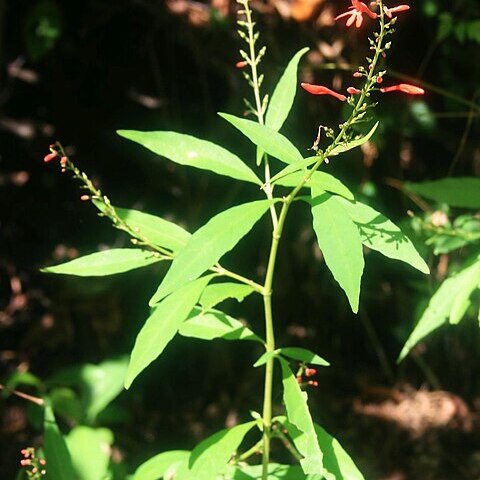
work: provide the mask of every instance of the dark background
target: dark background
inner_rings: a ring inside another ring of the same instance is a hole
[[[147,304],[165,267],[153,267],[121,276],[93,279],[41,275],[38,268],[111,246],[129,246],[129,240],[97,215],[94,206],[79,200],[81,192],[73,180],[42,160],[53,140],[61,140],[77,165],[88,173],[116,205],[143,210],[175,220],[192,232],[225,207],[256,198],[255,188],[167,162],[116,136],[115,129],[174,130],[205,138],[232,149],[253,166],[253,150],[238,133],[215,114],[218,110],[240,115],[251,92],[237,68],[239,41],[235,33],[236,3],[223,0],[195,2],[187,0],[89,0],[81,2],[0,0],[0,382],[19,369],[46,378],[68,365],[98,361],[131,351],[136,334],[148,315]],[[306,346],[326,357],[333,366],[320,372],[318,389],[309,391],[314,416],[349,449],[368,479],[480,479],[480,448],[477,417],[480,406],[479,330],[473,318],[435,333],[398,367],[394,362],[411,329],[445,272],[438,257],[434,257],[419,238],[414,239],[433,270],[429,278],[372,252],[367,257],[359,315],[355,316],[317,253],[308,209],[299,205],[289,220],[279,257],[274,298],[278,344]],[[404,80],[424,87],[428,93],[417,100],[394,94],[384,97],[375,112],[382,124],[369,149],[357,150],[326,167],[363,199],[409,230],[408,209],[419,210],[392,183],[391,179],[416,181],[449,176],[473,176],[480,172],[479,113],[480,6],[476,0],[420,0],[400,18],[387,63],[389,84]],[[177,338],[131,389],[116,400],[126,413],[113,426],[117,459],[129,472],[154,453],[167,449],[187,448],[224,425],[227,418],[247,418],[249,409],[261,410],[262,371],[250,367],[261,352],[254,346],[216,341],[208,343]],[[312,49],[302,63],[300,79],[344,89],[353,83],[349,72],[367,55],[366,29],[347,29],[332,19],[349,4],[330,0],[271,0],[252,4],[267,54],[261,66],[266,78],[264,91],[270,91],[292,55],[306,45]],[[21,447],[41,444],[41,433],[32,424],[24,401],[12,396],[0,400],[0,478],[14,478]],[[299,90],[294,108],[282,130],[304,152],[312,143],[319,123],[330,124],[341,121],[343,111],[335,99],[310,96]],[[269,244],[267,220],[226,259],[227,266],[261,279]],[[418,392],[434,392],[425,405],[410,404],[418,417],[367,415],[365,407],[373,399],[380,406],[399,395],[418,399]],[[247,319],[261,333],[261,305],[256,299],[228,306],[228,311]],[[460,409],[455,422],[429,429],[429,421],[448,400]],[[427,426],[420,433],[411,427],[419,421]]]

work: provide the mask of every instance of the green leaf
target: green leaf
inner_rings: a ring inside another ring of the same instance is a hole
[[[256,145],[270,155],[288,164],[302,161],[303,157],[296,147],[284,136],[271,128],[253,121],[241,118],[225,113],[219,113],[219,115],[230,123],[239,130]]]
[[[378,120],[368,133],[364,136],[360,138],[338,145],[329,153],[328,158],[345,152],[360,146],[368,141],[372,136],[375,132],[379,124]]]
[[[262,200],[236,206],[222,212],[210,219],[207,223],[194,233],[187,244],[175,258],[166,276],[149,303],[152,306],[163,298],[183,285],[187,282],[199,277],[203,273],[218,262],[222,256],[233,248],[253,227],[269,208],[272,202],[268,200]]]
[[[326,480],[364,480],[364,477],[348,454],[336,439],[326,432],[322,427],[317,424],[314,424],[315,430],[320,448],[324,455],[323,459],[324,475]]]
[[[256,421],[251,421],[231,428],[222,430],[209,437],[196,446],[190,455],[188,463],[188,470],[184,473],[177,472],[176,480],[212,480],[227,466],[228,462],[243,440],[244,436],[256,425]]]
[[[254,364],[253,366],[256,368],[263,365],[267,363],[270,358],[279,356],[278,355],[278,351],[277,350],[273,351],[268,351],[262,354]]]
[[[317,474],[319,475],[323,473],[322,454],[317,441],[317,437],[307,403],[308,396],[307,393],[302,391],[293,373],[285,360],[279,358],[282,370],[282,380],[284,391],[283,398],[285,405],[288,420],[299,432],[298,436],[294,439],[295,446],[304,458],[300,461],[304,474]]]
[[[277,131],[281,128],[290,111],[293,104],[296,93],[298,89],[297,73],[299,61],[304,54],[309,51],[309,48],[303,48],[295,54],[290,61],[276,86],[274,91],[270,99],[265,119],[265,124],[269,127]]]
[[[161,261],[158,255],[146,250],[126,248],[124,249],[112,249],[98,252],[78,258],[68,262],[58,265],[41,269],[42,272],[60,274],[64,274],[80,276],[102,276],[120,273],[152,264]]]
[[[211,171],[215,173],[236,179],[261,185],[261,181],[251,169],[239,158],[227,150],[213,143],[180,133],[164,131],[150,132],[144,132],[128,130],[120,130],[116,132],[121,136],[137,143],[157,154],[163,156],[176,163]]]
[[[44,447],[45,457],[48,465],[48,469],[46,477],[47,480],[78,480],[73,467],[71,457],[64,438],[60,432],[55,420],[54,414],[47,400],[44,412]]]
[[[191,234],[176,224],[150,214],[135,210],[116,207],[113,207],[120,218],[133,230],[154,244],[161,247],[167,248],[175,252],[183,248],[189,239]],[[103,213],[107,210],[105,204],[98,200],[92,201],[98,209]]]
[[[235,298],[239,303],[243,301],[245,297],[256,291],[248,285],[231,282],[224,282],[222,283],[217,283],[207,286],[202,295],[199,302],[201,305],[204,311],[207,311],[228,298]]]
[[[122,391],[124,386],[124,379],[127,371],[128,363],[128,358],[126,356],[110,359],[96,365],[90,363],[69,367],[57,373],[48,380],[48,385],[67,385],[77,387],[81,394],[85,418],[82,420],[90,425],[94,422],[98,414],[104,410]]]
[[[125,388],[129,388],[136,377],[152,362],[161,354],[166,346],[173,338],[177,332],[181,324],[188,316],[197,302],[205,287],[214,275],[208,275],[192,281],[165,298],[162,302],[157,305],[137,336],[134,347],[131,354],[130,361],[125,379]]]
[[[191,452],[183,450],[174,450],[161,453],[151,458],[138,467],[133,476],[132,480],[157,480],[163,477],[167,474],[173,474],[172,470],[173,470],[182,463],[186,462]]]
[[[297,184],[304,178],[307,172],[306,168],[314,164],[321,159],[319,158],[321,157],[316,156],[312,157],[309,157],[293,164],[290,164],[275,175],[271,179],[270,183],[273,184],[277,183],[284,178],[288,177],[294,173],[301,173],[302,175],[300,178],[297,174],[297,177],[299,180]]]
[[[66,439],[67,444],[71,455],[73,466],[79,480],[104,480],[108,473],[108,469],[110,458],[110,448],[113,442],[113,435],[110,430],[103,428],[96,429],[85,426],[77,426],[71,430]]]
[[[339,180],[333,176],[325,172],[315,171],[312,176],[309,182],[305,183],[305,187],[315,186],[316,189],[331,192],[353,201],[354,199],[353,193]],[[304,179],[304,172],[296,172],[275,182],[279,185],[294,188]]]
[[[318,190],[316,186],[312,186],[312,204],[313,226],[326,264],[339,284],[346,294],[353,312],[358,312],[361,279],[364,266],[362,243],[358,229],[342,205],[330,194]]]
[[[457,178],[447,178],[439,180],[419,183],[405,182],[405,188],[424,197],[439,203],[446,203],[452,207],[469,208],[477,209],[480,208],[480,178],[468,177],[459,177]]]
[[[320,480],[324,477],[317,475],[309,475],[305,476],[300,466],[296,465],[285,465],[274,463],[270,463],[268,467],[268,475],[267,480]],[[262,465],[246,465],[244,466],[229,467],[225,473],[224,480],[261,480],[262,476]]]
[[[446,279],[441,285],[432,297],[427,307],[406,342],[398,358],[397,362],[403,360],[408,353],[415,345],[432,332],[447,322],[448,318],[453,318],[453,323],[458,322],[459,307],[462,305],[455,303],[462,300],[462,290],[468,290],[471,292],[478,286],[480,279],[480,256],[476,262]]]
[[[330,363],[308,349],[296,347],[284,347],[277,350],[278,353],[291,359],[315,365],[324,366],[329,366]]]
[[[216,310],[211,310],[207,312],[202,312],[201,308],[195,307],[192,312],[192,316],[182,323],[179,329],[179,334],[183,336],[205,340],[211,340],[217,338],[221,338],[227,340],[249,340],[264,343],[261,339],[239,321],[220,311]]]
[[[369,206],[360,202],[350,202],[340,198],[336,198],[358,227],[363,244],[369,248],[377,251],[389,258],[400,260],[412,266],[421,272],[427,274],[429,273],[429,267],[421,257],[408,237],[392,222],[386,217]]]

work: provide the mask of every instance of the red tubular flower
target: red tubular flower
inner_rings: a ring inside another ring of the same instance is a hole
[[[59,155],[55,152],[54,152],[47,154],[44,158],[44,162],[48,163],[49,162],[57,157]]]
[[[400,91],[407,94],[412,95],[422,95],[426,92],[421,88],[413,85],[402,83],[400,84],[382,88],[379,90],[383,93],[386,93],[394,91]]]
[[[348,87],[347,90],[348,93],[353,95],[356,94],[360,94],[361,92],[362,91],[354,87]]]
[[[307,83],[301,83],[301,87],[308,92],[314,95],[330,95],[336,98],[341,101],[345,101],[346,100],[346,96],[342,94],[340,94],[324,86],[319,85],[315,85]]]
[[[404,11],[406,11],[410,9],[410,6],[406,5],[400,5],[395,7],[389,8],[385,6],[384,7],[384,13],[390,18],[392,18],[393,14],[398,13]]]
[[[377,14],[371,11],[366,4],[357,0],[351,0],[352,4],[349,8],[350,11],[346,12],[335,17],[335,21],[345,17],[349,17],[346,22],[346,26],[349,27],[355,22],[355,26],[358,28],[362,25],[363,21],[363,13],[366,13],[369,17],[373,19],[377,18]]]

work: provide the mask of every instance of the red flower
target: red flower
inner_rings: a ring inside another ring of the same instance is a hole
[[[379,90],[383,93],[386,93],[394,91],[400,91],[407,94],[414,95],[422,95],[426,92],[421,88],[413,85],[402,83],[400,84],[382,88]]]
[[[240,69],[245,67],[246,65],[247,67],[247,62],[245,61],[238,61],[235,65],[236,68]]]
[[[406,5],[400,5],[395,7],[389,8],[385,6],[384,7],[384,13],[390,18],[392,18],[393,14],[408,10],[410,9],[410,6]]]
[[[56,152],[52,152],[44,156],[44,162],[49,162],[57,157],[59,155]]]
[[[355,25],[358,29],[362,25],[363,21],[363,13],[366,13],[369,17],[373,19],[377,18],[377,14],[371,11],[366,4],[357,0],[351,0],[352,4],[349,8],[350,11],[346,12],[335,17],[335,20],[346,17],[349,17],[346,23],[346,27],[350,27],[355,21]]]
[[[346,96],[342,94],[340,94],[324,86],[319,85],[315,85],[307,83],[301,83],[301,87],[308,92],[314,95],[330,95],[336,98],[341,101],[345,101],[346,100]]]
[[[362,91],[354,87],[351,86],[347,88],[347,92],[350,94],[354,95],[355,94],[360,94],[361,92]]]

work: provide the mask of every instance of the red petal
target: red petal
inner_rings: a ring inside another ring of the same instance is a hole
[[[413,85],[402,83],[400,84],[382,88],[379,90],[383,93],[387,93],[393,91],[400,91],[407,94],[414,95],[422,95],[426,92],[421,88]]]
[[[346,97],[345,96],[334,91],[324,86],[319,85],[315,85],[307,83],[301,83],[301,87],[308,92],[315,95],[330,95],[336,98],[341,101],[345,101]]]

